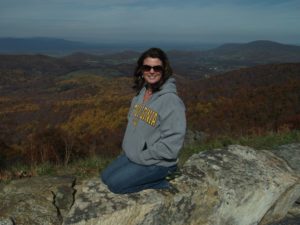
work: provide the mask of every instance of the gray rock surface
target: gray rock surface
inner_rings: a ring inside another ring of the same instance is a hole
[[[0,225],[14,225],[14,223],[10,218],[4,217],[0,217]]]
[[[287,162],[292,169],[294,169],[300,176],[300,143],[293,143],[295,144],[291,144],[283,145],[274,150],[272,150],[273,153],[287,161]]]
[[[13,181],[0,190],[0,224],[29,225],[48,225],[46,224],[52,225],[61,224],[64,216],[70,209],[73,203],[75,190],[72,188],[75,182],[75,178],[65,177],[37,177],[33,178],[29,178]]]
[[[295,172],[300,176],[300,143],[293,143],[295,144],[291,144],[283,145],[278,148],[274,150],[272,150],[273,153],[280,157],[284,159]],[[300,225],[300,197],[293,205],[289,210],[288,213],[287,217],[281,221],[271,225]]]
[[[178,224],[233,225],[249,225],[273,223],[282,219],[300,195],[300,187],[299,178],[292,170],[285,161],[277,157],[269,151],[256,151],[248,147],[236,146],[231,146],[226,149],[217,149],[193,155],[186,163],[183,168],[183,176],[179,177],[172,184],[179,192],[147,190],[135,194],[119,195],[111,193],[98,179],[92,179],[84,183],[79,187],[75,203],[63,224],[68,225],[98,224],[105,225],[119,224],[142,225]]]
[[[300,186],[298,165],[294,158],[298,153],[298,144],[282,146],[277,152],[267,151],[258,151],[248,147],[234,145],[227,148],[208,151],[193,155],[185,164],[182,169],[183,175],[172,181],[173,190],[145,190],[139,193],[120,195],[111,193],[103,183],[97,178],[89,179],[75,185],[75,178],[69,177],[40,177],[17,180],[5,185],[0,185],[0,225],[55,225],[59,224],[70,225],[170,225],[293,225],[299,225],[299,205],[297,201],[300,195]]]

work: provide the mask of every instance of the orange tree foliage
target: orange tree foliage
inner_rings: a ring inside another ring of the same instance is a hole
[[[25,91],[20,87],[10,94],[0,96],[0,138],[5,146],[13,152],[19,152],[29,163],[33,163],[49,161],[66,164],[76,158],[94,154],[115,155],[120,152],[122,139],[127,121],[126,117],[131,99],[134,95],[131,85],[132,79],[128,77],[108,77],[81,72],[77,72],[54,78],[47,78],[46,84],[42,79],[27,82]],[[279,65],[268,65],[234,71],[205,79],[195,80],[190,80],[177,76],[179,94],[184,101],[187,111],[188,128],[200,130],[212,135],[228,134],[239,135],[248,134],[280,129],[286,127],[293,129],[299,129],[300,103],[300,64],[283,64]]]
[[[277,130],[284,126],[288,126],[292,129],[299,126],[297,118],[300,113],[300,64],[283,64],[281,65],[268,65],[234,71],[221,75],[188,83],[183,80],[180,85],[180,92],[187,106],[187,114],[189,125],[194,129],[205,131],[211,134],[233,134],[240,135],[253,133],[262,131]]]
[[[68,75],[64,77],[59,77],[48,83],[41,83],[41,90],[38,85],[28,91],[25,96],[20,97],[18,91],[15,95],[1,96],[0,101],[1,108],[0,111],[0,139],[4,140],[4,144],[9,146],[29,163],[38,163],[48,161],[67,164],[71,160],[77,157],[87,156],[93,154],[117,155],[120,151],[122,137],[126,124],[126,117],[130,103],[130,101],[134,94],[130,87],[131,85],[131,78],[122,77],[114,79],[86,74],[80,74],[73,75]],[[68,86],[67,88],[60,88],[63,86],[70,83],[75,85]],[[23,94],[23,88],[19,91]]]

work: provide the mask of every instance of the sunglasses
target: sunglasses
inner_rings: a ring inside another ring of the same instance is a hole
[[[151,71],[152,68],[154,71],[155,72],[161,72],[163,71],[163,67],[161,65],[153,66],[146,65],[142,65],[142,66],[141,68],[143,72],[147,72]]]

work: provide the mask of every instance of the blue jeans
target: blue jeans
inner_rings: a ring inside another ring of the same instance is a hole
[[[102,181],[107,185],[110,191],[121,194],[137,192],[146,189],[164,189],[169,188],[169,184],[165,177],[170,173],[176,170],[176,165],[169,167],[165,167],[153,165],[148,166],[142,165],[137,164],[131,161],[123,154],[116,159],[102,172],[101,177]]]

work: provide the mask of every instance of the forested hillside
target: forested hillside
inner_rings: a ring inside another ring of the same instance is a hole
[[[119,153],[126,122],[126,117],[129,106],[134,93],[131,88],[132,80],[130,73],[134,68],[132,61],[117,63],[120,59],[116,58],[112,60],[116,67],[104,63],[100,60],[95,67],[95,62],[83,63],[73,63],[80,55],[73,56],[72,60],[65,58],[66,63],[61,63],[54,58],[43,56],[26,57],[21,55],[23,63],[7,62],[0,67],[0,151],[1,157],[0,166],[7,166],[14,162],[19,161],[31,164],[36,164],[48,161],[67,164],[74,159],[94,155],[112,156]],[[202,131],[212,138],[221,135],[230,135],[237,136],[251,134],[259,134],[270,131],[277,131],[283,129],[300,129],[300,63],[288,63],[265,65],[236,70],[207,78],[189,79],[175,70],[178,86],[179,95],[183,98],[187,109],[188,129]],[[123,71],[123,73],[112,75],[102,68],[111,68],[110,72]],[[133,59],[135,55],[129,52],[129,58]],[[43,60],[36,64],[34,59]]]
[[[242,135],[263,132],[270,130],[276,131],[283,128],[300,129],[300,63],[290,63],[288,64],[277,64],[260,66],[228,72],[219,76],[212,77],[195,81],[191,83],[182,85],[181,87],[185,101],[188,107],[189,120],[192,127],[215,134],[228,134]]]

